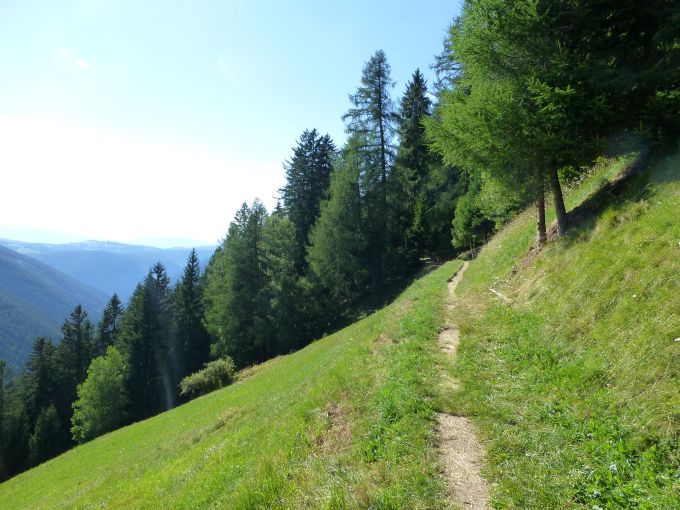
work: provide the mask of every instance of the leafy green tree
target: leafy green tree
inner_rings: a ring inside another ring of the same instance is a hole
[[[478,180],[474,179],[471,184],[466,194],[461,197],[457,202],[454,217],[452,222],[453,244],[455,248],[473,251],[480,244],[486,241],[488,236],[492,231],[493,225],[483,212],[480,202],[481,185]]]
[[[182,367],[181,376],[198,371],[209,358],[211,338],[203,323],[204,310],[203,285],[198,257],[196,251],[192,249],[185,267],[182,278],[174,290],[174,312],[176,327],[176,334],[181,351],[180,355]]]
[[[126,422],[127,398],[127,392],[125,381],[127,370],[125,359],[115,347],[109,346],[104,356],[96,357],[89,366],[86,380],[78,387],[78,398],[73,405],[72,427],[71,431],[74,441],[82,443],[122,426]]]
[[[58,413],[54,405],[51,405],[42,410],[37,419],[32,433],[29,439],[29,452],[31,465],[37,465],[57,455],[63,451],[64,447],[60,440],[61,434],[63,427]]]
[[[527,35],[530,16],[519,5],[516,11],[502,0],[472,0],[466,3],[461,19],[451,26],[451,56],[460,64],[460,73],[452,89],[440,92],[440,101],[433,118],[426,120],[426,128],[435,148],[442,156],[446,164],[461,168],[481,182],[493,179],[510,193],[519,191],[537,202],[538,218],[545,218],[543,194],[549,153],[545,149],[545,137],[541,135],[541,117],[534,114],[537,110],[525,76],[531,67],[527,48],[512,44],[521,34]],[[545,241],[545,223],[538,227],[539,240]],[[502,38],[497,32],[509,32]]]
[[[104,309],[102,319],[98,325],[95,346],[93,356],[99,356],[103,355],[108,347],[115,344],[124,310],[122,303],[118,295],[114,293]]]
[[[295,229],[295,246],[292,247],[298,276],[304,274],[306,267],[305,257],[311,228],[318,216],[321,201],[327,198],[333,164],[336,153],[335,147],[329,135],[322,136],[314,129],[304,131],[297,144],[293,149],[293,156],[284,166],[286,173],[286,183],[281,190],[281,195],[286,212]]]

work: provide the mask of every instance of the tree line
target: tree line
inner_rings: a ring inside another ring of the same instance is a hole
[[[156,263],[125,306],[113,295],[96,329],[79,306],[65,322],[59,343],[37,338],[26,367],[12,379],[0,362],[0,472],[7,477],[108,431],[166,410],[185,400],[179,391],[179,382],[212,360],[228,359],[237,369],[301,348],[309,342],[346,324],[382,295],[420,269],[424,259],[442,259],[473,250],[519,210],[534,202],[537,213],[537,244],[546,243],[546,191],[556,210],[558,235],[565,235],[569,226],[561,190],[564,179],[591,161],[612,137],[633,132],[652,145],[677,141],[680,114],[678,32],[680,10],[672,1],[623,2],[468,0],[451,26],[442,51],[432,64],[438,78],[430,91],[422,72],[415,69],[398,101],[393,100],[394,82],[385,52],[378,51],[365,63],[359,84],[343,117],[348,137],[342,147],[313,128],[302,132],[284,166],[286,177],[276,209],[268,212],[260,200],[242,204],[222,241],[203,271],[193,251],[180,281],[172,286],[162,265]]]

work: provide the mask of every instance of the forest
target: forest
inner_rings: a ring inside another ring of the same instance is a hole
[[[420,70],[414,70],[401,97],[393,97],[394,80],[386,53],[378,50],[368,58],[344,115],[347,139],[341,144],[311,127],[300,134],[283,166],[286,178],[277,207],[269,212],[258,199],[242,205],[206,267],[200,268],[195,252],[189,257],[182,278],[173,285],[161,263],[154,265],[126,303],[112,295],[99,324],[92,324],[79,304],[65,321],[60,339],[36,338],[26,367],[14,375],[0,360],[0,479],[5,479],[109,431],[173,408],[197,393],[180,383],[202,371],[223,370],[217,386],[230,382],[235,371],[296,350],[366,314],[425,267],[455,257],[470,258],[493,233],[531,203],[536,207],[536,248],[569,230],[561,187],[574,180],[598,156],[632,144],[648,149],[676,145],[680,128],[680,5],[672,0],[623,1],[466,0],[461,15],[452,21],[441,53],[434,58],[435,83],[428,84]],[[546,224],[546,207],[555,207],[556,227]]]

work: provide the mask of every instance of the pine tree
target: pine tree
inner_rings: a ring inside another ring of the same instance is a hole
[[[284,166],[286,173],[286,184],[281,190],[281,195],[285,209],[295,228],[295,236],[296,244],[294,248],[295,265],[298,275],[302,275],[306,268],[305,254],[309,239],[309,233],[319,214],[320,201],[327,198],[333,161],[336,151],[335,147],[329,135],[322,136],[314,129],[304,131],[297,144],[293,149],[293,156]]]
[[[330,198],[322,203],[320,216],[311,233],[308,256],[310,267],[315,276],[329,293],[338,308],[346,307],[353,303],[366,289],[370,277],[367,256],[367,240],[365,236],[366,231],[362,210],[362,200],[359,180],[363,158],[360,154],[353,137],[345,149],[331,180]]]
[[[54,439],[61,444],[70,444],[69,424],[72,416],[72,404],[77,396],[77,386],[85,380],[94,349],[93,336],[93,328],[83,308],[79,305],[74,308],[70,316],[64,323],[62,330],[62,338],[56,349],[56,363],[58,378],[54,395],[54,404],[59,415],[60,435],[63,439]],[[50,420],[50,426],[54,425]]]
[[[203,291],[203,281],[201,274],[198,257],[196,251],[192,249],[181,280],[175,288],[174,311],[176,327],[176,333],[181,352],[182,371],[180,379],[186,375],[197,372],[209,358],[210,348],[210,337],[203,323],[204,310]]]
[[[211,260],[207,273],[206,294],[207,303],[205,324],[207,328],[215,336],[216,341],[211,347],[211,354],[215,357],[230,355],[238,367],[266,359],[266,339],[273,335],[271,321],[269,320],[268,283],[261,251],[261,243],[263,227],[267,212],[260,200],[255,200],[250,207],[244,203],[231,224],[226,238]]]
[[[391,210],[394,216],[391,222],[393,241],[403,251],[408,263],[412,266],[424,250],[426,231],[425,216],[430,205],[426,197],[425,185],[434,162],[427,143],[423,121],[430,113],[431,102],[427,95],[427,87],[424,76],[417,69],[408,83],[400,105],[399,120],[399,144],[394,174]]]
[[[346,130],[361,161],[358,167],[360,171],[358,183],[366,219],[365,226],[367,230],[363,234],[368,242],[368,259],[370,263],[371,286],[375,291],[384,284],[385,276],[393,254],[389,245],[388,222],[388,186],[394,154],[393,139],[397,117],[390,95],[390,90],[394,85],[390,75],[391,70],[384,52],[380,49],[368,60],[363,69],[361,83],[355,94],[350,94],[350,100],[353,106],[342,118],[347,122]]]
[[[121,321],[124,311],[122,304],[117,294],[114,293],[104,309],[102,318],[97,328],[96,343],[94,350],[94,356],[99,356],[103,355],[108,347],[115,344]]]
[[[40,337],[34,341],[32,351],[29,355],[24,375],[26,396],[25,402],[30,421],[35,422],[39,413],[51,404],[58,400],[56,392],[59,384],[57,368],[56,349],[52,342],[48,338]]]
[[[175,379],[170,369],[168,361],[168,340],[166,335],[169,329],[168,292],[169,279],[163,265],[157,262],[134,291],[123,319],[118,336],[119,349],[125,356],[127,365],[126,386],[129,397],[130,408],[129,417],[133,420],[142,419],[174,406],[174,397],[177,391],[173,384]]]
[[[62,327],[62,338],[58,348],[59,354],[59,362],[62,369],[66,371],[74,390],[77,385],[86,377],[87,369],[92,358],[93,350],[93,329],[86,312],[81,305],[77,305]]]
[[[49,459],[54,457],[63,451],[64,445],[60,440],[63,428],[63,424],[57,411],[54,405],[51,405],[42,410],[37,419],[32,433],[29,439],[29,452],[31,465],[37,465]]]

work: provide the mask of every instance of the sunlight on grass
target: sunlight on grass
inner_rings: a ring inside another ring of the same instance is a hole
[[[454,374],[463,381],[463,392],[449,404],[456,410],[477,416],[490,447],[488,475],[498,483],[494,496],[497,508],[680,508],[678,492],[680,397],[678,383],[680,320],[680,222],[680,156],[657,158],[647,176],[633,178],[622,196],[584,224],[575,226],[564,240],[549,243],[530,263],[521,263],[533,239],[533,218],[525,213],[490,243],[470,268],[460,289],[463,314],[461,353]],[[631,156],[599,165],[580,186],[568,192],[568,208],[577,205],[634,160]],[[490,287],[499,287],[514,299],[509,307],[489,293]]]

